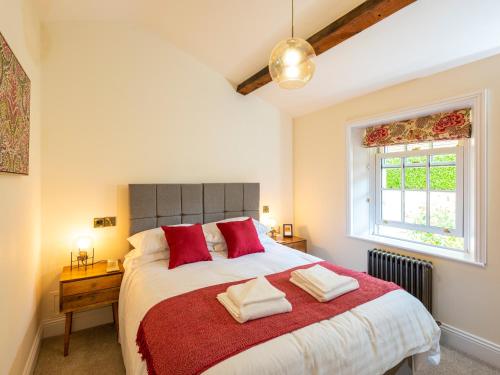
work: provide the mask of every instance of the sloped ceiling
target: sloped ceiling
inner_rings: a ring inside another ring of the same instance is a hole
[[[259,96],[293,116],[298,116],[350,98],[405,81],[437,72],[495,54],[500,52],[500,0],[419,0],[395,14],[316,58],[317,69],[313,80],[303,89],[290,91],[284,90],[271,83],[250,94]],[[222,75],[234,86],[266,65],[270,51],[276,42],[290,35],[290,0],[52,0],[38,0],[44,22],[63,21],[101,20],[138,22],[165,37],[175,45]],[[295,0],[296,35],[306,38],[360,4],[364,0]]]

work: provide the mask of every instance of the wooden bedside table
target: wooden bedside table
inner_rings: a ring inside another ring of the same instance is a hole
[[[107,262],[103,261],[87,267],[87,271],[83,266],[79,268],[75,267],[71,270],[69,266],[64,267],[60,279],[60,312],[66,315],[64,343],[64,357],[68,354],[70,336],[72,328],[72,322],[73,312],[95,308],[111,304],[113,308],[113,315],[115,326],[118,332],[119,325],[118,318],[118,301],[121,282],[124,270],[121,261],[119,261],[120,270],[106,273]]]
[[[277,242],[281,244],[297,250],[303,251],[303,252],[307,253],[307,240],[303,238],[295,236],[291,237],[279,237],[275,239]]]

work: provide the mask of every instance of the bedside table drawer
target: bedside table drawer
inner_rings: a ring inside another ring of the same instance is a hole
[[[276,241],[277,242],[282,245],[307,253],[307,240],[304,238],[296,236],[292,236],[294,237],[285,237],[277,238]]]
[[[101,304],[109,304],[118,301],[120,288],[114,288],[86,293],[63,296],[61,300],[61,312],[71,311],[80,309]]]
[[[299,242],[291,243],[287,244],[288,247],[301,251],[306,252],[307,250],[307,248],[306,241],[301,241]]]
[[[107,289],[116,287],[120,287],[122,278],[122,274],[117,274],[101,277],[97,277],[83,280],[79,280],[68,282],[62,283],[62,292],[63,296],[67,296],[84,293],[95,291],[103,289]]]

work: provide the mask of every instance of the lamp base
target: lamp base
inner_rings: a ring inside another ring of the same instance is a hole
[[[70,271],[74,268],[80,269],[80,267],[85,268],[86,271],[88,266],[93,267],[95,258],[94,255],[94,248],[92,248],[92,257],[88,256],[88,253],[85,251],[78,250],[78,254],[75,260],[73,256],[73,251],[71,251],[70,256]],[[76,266],[74,266],[74,263],[76,263]],[[90,264],[89,262],[90,259]]]

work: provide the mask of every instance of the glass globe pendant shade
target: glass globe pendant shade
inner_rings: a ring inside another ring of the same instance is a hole
[[[279,42],[272,50],[269,62],[269,69],[272,80],[276,82],[281,88],[290,89],[295,89],[303,87],[312,77],[315,71],[315,64],[313,59],[316,55],[314,49],[306,40],[299,38],[291,38]]]

